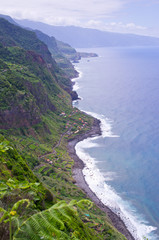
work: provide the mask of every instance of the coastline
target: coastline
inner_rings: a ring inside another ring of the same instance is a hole
[[[82,160],[77,156],[75,148],[76,144],[81,141],[89,137],[97,136],[101,135],[100,122],[101,121],[95,118],[94,117],[94,122],[92,126],[91,130],[81,135],[79,135],[68,141],[68,151],[71,158],[73,158],[74,162],[74,166],[72,171],[73,173],[73,177],[77,186],[81,188],[86,194],[100,209],[106,213],[112,223],[113,226],[129,240],[135,240],[135,239],[129,231],[126,226],[122,219],[117,215],[109,208],[101,202],[99,198],[96,195],[89,187],[85,179],[82,171],[85,165],[84,164]]]

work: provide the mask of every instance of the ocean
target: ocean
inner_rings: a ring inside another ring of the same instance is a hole
[[[74,65],[79,72],[79,78],[73,79],[75,83],[74,88],[82,100],[72,102],[74,106],[101,120],[102,136],[90,138],[78,143],[76,146],[77,155],[84,161],[85,165],[83,173],[88,184],[98,197],[117,214],[121,216],[128,228],[137,240],[146,237],[150,240],[155,240],[159,239],[159,48],[153,47],[134,47],[130,48],[108,48],[78,49],[78,51],[91,52],[97,53],[100,57],[92,58],[84,58]]]

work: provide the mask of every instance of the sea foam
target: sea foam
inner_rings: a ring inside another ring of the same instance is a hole
[[[106,137],[120,137],[112,132],[112,121],[107,118],[103,115],[98,114],[90,112],[85,112],[100,120],[101,124],[102,136],[98,136],[86,139],[78,143],[75,148],[77,154],[81,160],[85,163],[85,167],[83,170],[83,174],[87,183],[92,191],[96,194],[98,198],[116,214],[123,220],[126,226],[136,240],[143,240],[143,237],[147,237],[152,240],[154,239],[151,233],[156,230],[156,228],[148,225],[143,216],[139,215],[133,206],[128,202],[122,199],[120,196],[108,183],[110,183],[116,175],[115,171],[110,173],[110,172],[103,174],[98,168],[96,164],[98,159],[93,158],[88,154],[86,150],[88,148],[99,147],[101,146],[94,141],[101,137],[105,138]]]
[[[78,77],[72,79],[70,80],[74,83],[73,87],[73,91],[77,91],[80,87],[78,83],[78,81],[83,75],[83,74],[79,69],[79,68],[75,66],[74,69],[75,67],[75,69],[78,73],[79,74]]]
[[[115,135],[112,131],[112,125],[113,121],[107,118],[103,115],[91,112],[86,111],[84,111],[88,114],[94,117],[95,118],[99,119],[101,123],[100,124],[101,129],[102,133],[102,137],[104,138],[105,137],[119,137],[119,135]]]

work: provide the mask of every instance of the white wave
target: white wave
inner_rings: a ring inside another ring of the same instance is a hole
[[[77,80],[79,80],[83,75],[83,73],[78,67],[74,66],[75,69],[78,73],[78,77],[72,78],[71,81],[74,82]]]
[[[102,135],[103,139],[105,137],[119,137],[119,135],[117,135],[113,134],[112,129],[112,123],[113,121],[107,118],[103,115],[92,112],[84,111],[88,114],[100,120],[101,121],[100,128],[101,126]]]
[[[94,142],[94,141],[100,137],[96,136],[94,137],[85,139],[81,142],[85,143],[83,144],[83,148],[89,148],[97,147],[101,146],[99,144]]]
[[[111,186],[106,183],[106,181],[110,181],[110,175],[111,177],[111,181],[115,175],[114,171],[113,174],[107,173],[108,175],[107,176],[101,173],[99,169],[97,168],[96,163],[96,159],[91,157],[88,153],[85,152],[86,147],[87,148],[95,146],[96,148],[96,144],[93,141],[100,137],[94,137],[96,138],[92,138],[92,143],[91,142],[91,138],[86,139],[78,143],[75,148],[76,152],[80,159],[85,163],[85,167],[83,170],[83,174],[87,183],[92,191],[96,194],[98,198],[116,214],[123,220],[126,226],[129,230],[136,240],[143,240],[143,236],[148,237],[150,237],[151,232],[156,230],[156,228],[152,226],[148,226],[148,224],[144,219],[143,217],[138,215],[135,209],[127,202],[123,200],[122,199],[119,195]],[[151,235],[151,240],[153,239]],[[97,145],[98,148],[100,146],[98,145]]]
[[[78,80],[82,77],[83,73],[78,69],[80,68],[75,67],[75,69],[78,73],[79,74],[78,77],[77,77],[70,80],[74,83],[73,87],[73,91],[77,91],[80,87],[78,83]]]
[[[78,82],[75,82],[74,86],[73,84],[73,91],[76,91],[80,88]]]
[[[78,78],[81,78],[83,76],[83,72],[81,71],[79,67],[75,66],[74,66],[76,71],[77,71],[79,75]]]

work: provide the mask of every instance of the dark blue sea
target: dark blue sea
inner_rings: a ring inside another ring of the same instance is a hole
[[[74,65],[80,73],[79,78],[73,80],[75,83],[74,88],[82,99],[74,102],[74,106],[91,114],[101,120],[102,136],[84,140],[75,146],[77,153],[86,164],[83,173],[91,189],[96,193],[98,197],[124,220],[127,226],[136,239],[141,239],[145,236],[152,240],[159,239],[159,48],[148,47],[146,48],[136,47],[134,48],[113,48],[77,49],[81,51],[98,53],[99,57],[93,58],[84,58],[78,63]]]

